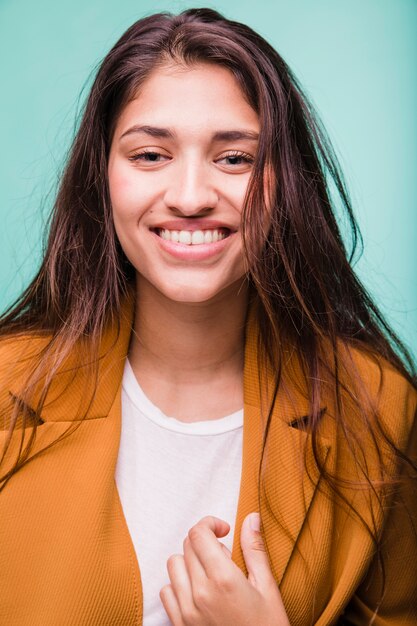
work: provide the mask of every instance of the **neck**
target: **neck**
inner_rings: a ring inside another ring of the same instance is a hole
[[[219,417],[242,407],[242,387],[244,348],[244,332],[248,297],[247,290],[242,284],[234,284],[210,302],[198,303],[175,302],[166,298],[144,279],[138,279],[135,318],[129,354],[129,359],[133,370],[145,393],[167,414],[174,416],[181,413],[183,419],[190,422],[196,414],[198,419],[207,419],[214,416]],[[193,407],[188,419],[183,416],[187,414],[187,404]],[[200,417],[196,408],[204,397]]]

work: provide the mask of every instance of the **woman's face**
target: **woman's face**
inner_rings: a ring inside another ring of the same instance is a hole
[[[170,66],[156,70],[142,86],[137,97],[126,105],[117,122],[110,151],[108,173],[115,228],[123,250],[137,272],[139,288],[143,281],[169,299],[179,302],[206,302],[227,291],[234,294],[245,272],[240,223],[243,204],[257,147],[259,128],[258,116],[245,99],[238,83],[230,71],[217,65],[202,64],[189,68]]]

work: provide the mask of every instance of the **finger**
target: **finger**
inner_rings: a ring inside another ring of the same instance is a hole
[[[184,626],[183,622],[180,608],[174,592],[171,585],[165,585],[160,591],[159,595],[164,608],[167,614],[169,619],[173,626]]]
[[[248,579],[260,592],[272,586],[277,587],[275,580],[273,576],[260,529],[260,519],[258,513],[251,513],[244,519],[241,530],[241,546],[243,554],[248,572]]]
[[[193,594],[197,588],[199,588],[207,582],[207,575],[191,544],[189,537],[187,536],[183,542],[184,558],[185,563],[190,580]]]
[[[191,582],[187,570],[183,555],[176,554],[171,556],[170,556],[167,562],[167,569],[171,584],[172,589],[174,593],[182,615],[185,613],[190,614],[195,608],[192,592]]]
[[[207,516],[190,529],[188,535],[190,543],[208,578],[215,578],[221,566],[226,573],[233,568],[233,562],[226,555],[217,537],[223,537],[230,531],[230,524],[212,516]]]
[[[229,533],[230,529],[230,524],[224,520],[214,516],[206,516],[199,521],[196,525],[200,525],[208,528],[214,533],[216,537],[224,537]]]
[[[220,542],[221,547],[225,555],[230,559],[232,559],[232,554],[231,552],[224,544]]]

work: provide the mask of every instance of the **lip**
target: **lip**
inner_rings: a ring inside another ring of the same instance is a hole
[[[188,261],[203,261],[211,258],[221,253],[226,247],[230,245],[231,241],[236,233],[232,232],[226,237],[218,242],[207,244],[189,245],[165,240],[158,236],[155,232],[151,231],[151,233],[162,250],[179,260]],[[175,227],[171,227],[171,229],[175,229]],[[202,230],[201,226],[198,230]]]

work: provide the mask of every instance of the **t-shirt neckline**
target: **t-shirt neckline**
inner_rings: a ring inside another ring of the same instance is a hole
[[[178,433],[193,435],[218,435],[238,429],[243,427],[243,409],[221,418],[210,420],[205,420],[194,422],[184,422],[175,418],[166,415],[155,405],[151,401],[146,395],[140,385],[135,375],[128,359],[126,359],[122,385],[124,391],[137,409],[148,419],[160,427]]]

